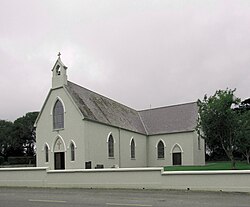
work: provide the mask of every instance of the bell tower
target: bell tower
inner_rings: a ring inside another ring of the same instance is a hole
[[[61,53],[59,52],[57,61],[56,62],[54,65],[53,69],[52,70],[52,88],[56,88],[61,87],[64,85],[67,85],[67,68],[62,62],[60,57],[61,55]]]

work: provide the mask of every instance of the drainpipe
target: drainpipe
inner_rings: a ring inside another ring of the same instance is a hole
[[[149,137],[147,134],[146,139],[146,167],[149,167]]]
[[[123,167],[121,165],[121,151],[120,153],[121,147],[120,139],[121,131],[120,133],[121,129],[119,128],[118,127],[119,133],[119,154],[118,159],[119,157],[119,168]]]

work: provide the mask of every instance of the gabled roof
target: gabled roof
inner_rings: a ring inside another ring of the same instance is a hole
[[[152,109],[140,111],[137,111],[108,98],[87,89],[69,81],[65,87],[71,96],[84,117],[86,119],[110,125],[118,127],[143,134],[151,135],[156,134],[175,133],[179,132],[194,131],[197,121],[198,113],[198,107],[196,102],[171,106]]]
[[[139,111],[139,113],[146,129],[148,133],[148,135],[159,134],[174,133],[181,132],[194,131],[195,128],[197,123],[198,113],[198,107],[196,102],[191,102],[193,103],[189,103],[177,105],[158,108],[146,110]]]
[[[138,112],[135,110],[110,99],[94,92],[80,86],[69,81],[65,87],[69,93],[80,110],[83,116],[87,119],[122,128],[136,132],[146,134],[145,129],[140,119]]]

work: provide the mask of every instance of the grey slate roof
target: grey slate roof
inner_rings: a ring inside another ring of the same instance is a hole
[[[71,95],[84,117],[90,120],[99,122],[119,127],[140,133],[146,134],[145,129],[140,119],[139,115],[137,111],[121,104],[108,98],[87,89],[68,81],[66,88]]]
[[[139,111],[141,118],[144,124],[149,135],[157,134],[172,133],[181,132],[192,131],[195,129],[197,121],[198,115],[198,107],[196,102],[184,104],[177,105],[164,107],[152,109],[147,110]]]
[[[155,134],[170,133],[190,131],[194,130],[196,123],[198,111],[197,103],[191,103],[172,106],[159,108],[140,111],[137,111],[108,98],[68,81],[68,85],[65,86],[67,90],[73,99],[80,110],[84,118],[106,124],[111,125],[122,128],[139,133],[151,135]]]

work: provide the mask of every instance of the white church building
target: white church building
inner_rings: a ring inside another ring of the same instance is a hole
[[[111,99],[69,81],[67,77],[67,68],[62,62],[59,56],[52,70],[52,86],[35,123],[37,140],[36,139],[37,151],[37,166],[52,169],[83,169],[106,168],[118,167],[122,168],[167,166],[176,165],[201,165],[205,164],[205,159],[204,140],[197,136],[195,129],[198,115],[198,107],[196,102],[150,109],[138,111],[128,107]]]

